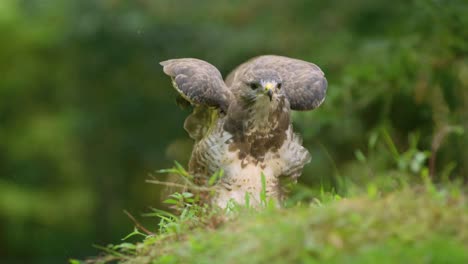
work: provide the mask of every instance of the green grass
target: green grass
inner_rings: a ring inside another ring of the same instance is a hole
[[[106,257],[98,259],[98,263],[107,260],[118,260],[125,263],[317,263],[468,263],[468,205],[461,187],[451,187],[437,188],[430,185],[425,187],[406,188],[381,196],[371,193],[350,198],[342,198],[329,194],[324,194],[320,199],[308,204],[297,205],[290,208],[278,209],[269,207],[259,212],[249,209],[241,208],[228,214],[219,210],[214,212],[207,207],[191,208],[182,213],[192,212],[190,217],[183,219],[174,215],[165,221],[159,235],[149,236],[142,242],[123,249],[115,246]],[[169,223],[179,227],[174,229],[164,227]]]
[[[160,171],[180,176],[184,183],[191,187],[194,193],[174,193],[164,202],[172,208],[172,213],[155,209],[147,215],[160,218],[158,233],[144,235],[141,227],[127,236],[121,244],[103,247],[104,255],[86,262],[103,263],[114,262],[134,264],[185,263],[422,263],[468,263],[468,194],[466,186],[444,177],[436,186],[431,179],[429,169],[425,164],[428,153],[417,148],[418,137],[410,137],[410,148],[400,153],[387,134],[383,151],[379,150],[379,155],[390,149],[391,156],[382,163],[374,155],[377,138],[369,140],[369,148],[366,152],[356,151],[357,163],[348,167],[346,173],[353,177],[342,177],[337,173],[336,178],[340,184],[336,191],[328,192],[323,185],[318,189],[295,184],[289,199],[284,203],[284,208],[279,208],[267,198],[264,191],[258,194],[261,200],[261,208],[249,207],[249,195],[243,205],[229,205],[227,209],[214,208],[202,203],[199,197],[212,191],[211,187],[222,175],[222,170],[209,178],[207,186],[196,186],[191,182],[192,178],[180,164],[176,163],[172,169]],[[141,241],[135,244],[128,242],[128,238],[133,236],[144,237]],[[164,183],[152,179],[152,183]]]

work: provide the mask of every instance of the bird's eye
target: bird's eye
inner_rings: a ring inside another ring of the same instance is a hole
[[[277,86],[278,89],[281,89],[282,85],[281,83],[278,83]]]
[[[250,83],[251,90],[252,89],[256,89],[260,86],[256,83]]]

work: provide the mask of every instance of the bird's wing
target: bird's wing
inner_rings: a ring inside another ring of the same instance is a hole
[[[191,58],[185,58],[181,59],[173,59],[160,62],[163,67],[163,71],[172,78],[174,86],[181,96],[192,104],[197,105],[202,105],[216,107],[220,108],[224,111],[226,111],[230,102],[231,93],[226,86],[219,71],[212,65],[202,60]]]
[[[277,71],[282,79],[282,87],[290,104],[292,110],[311,110],[317,107],[324,101],[327,88],[327,81],[321,69],[315,64],[300,60],[281,56],[271,55],[266,55],[253,58],[242,64],[230,73],[226,79],[226,83],[229,87],[236,81],[237,75],[241,75],[247,70],[252,67],[267,68],[272,69]]]

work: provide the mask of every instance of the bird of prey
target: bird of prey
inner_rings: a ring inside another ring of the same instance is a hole
[[[272,55],[266,55],[253,58],[234,69],[224,81],[219,71],[212,65],[205,61],[193,58],[172,59],[161,62],[164,73],[171,77],[173,85],[180,95],[181,101],[193,105],[193,112],[185,119],[184,128],[195,142],[189,163],[189,172],[199,179],[205,179],[219,170],[223,170],[223,175],[214,186],[216,191],[211,199],[212,203],[225,208],[231,200],[244,205],[247,194],[251,205],[261,204],[259,193],[263,191],[269,199],[281,200],[283,195],[280,177],[286,177],[294,181],[301,175],[304,165],[310,161],[310,153],[303,147],[301,137],[294,133],[290,115],[292,110],[302,111],[315,109],[324,101],[327,88],[327,81],[321,69],[313,63],[287,57]]]

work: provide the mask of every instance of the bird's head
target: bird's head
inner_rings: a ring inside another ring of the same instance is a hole
[[[256,70],[251,72],[245,77],[248,77],[244,80],[242,89],[245,95],[248,99],[257,101],[263,98],[268,98],[270,102],[281,93],[282,79],[276,71],[270,70]]]

